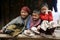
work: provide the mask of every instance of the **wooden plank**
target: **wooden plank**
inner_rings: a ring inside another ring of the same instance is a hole
[[[47,36],[47,38],[36,35],[35,37],[29,37],[24,35],[20,35],[16,37],[19,39],[23,39],[21,38],[26,39],[54,39],[52,40],[56,39],[60,39],[60,38],[48,38]],[[4,39],[14,38],[12,36],[5,34],[0,34],[0,38],[6,38]]]

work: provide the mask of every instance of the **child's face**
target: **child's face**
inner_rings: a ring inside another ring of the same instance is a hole
[[[27,11],[21,10],[21,17],[24,18],[25,18],[29,15]]]
[[[46,11],[47,9],[48,11],[48,7],[44,6],[41,8],[41,13],[45,13]]]
[[[39,14],[37,13],[32,13],[32,19],[35,21],[39,19]]]

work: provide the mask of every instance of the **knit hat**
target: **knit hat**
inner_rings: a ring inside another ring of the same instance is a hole
[[[25,6],[20,9],[26,11],[29,13],[30,13],[30,9],[26,6]]]

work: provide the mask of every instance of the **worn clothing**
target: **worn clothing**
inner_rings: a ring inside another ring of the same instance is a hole
[[[53,21],[53,17],[51,12],[48,12],[48,14],[40,13],[40,19],[42,20]]]
[[[40,30],[38,30],[42,33],[45,33],[47,35],[51,35],[55,32],[53,31],[57,28],[54,28],[48,29],[48,27],[46,31],[44,31],[44,30],[40,28]]]
[[[22,16],[18,16],[18,17],[14,19],[1,29],[4,30],[10,25],[13,24],[24,24],[26,26],[30,18],[30,16],[29,16],[24,20],[20,17]],[[23,30],[27,27],[25,27],[21,30]]]
[[[32,27],[38,27],[36,26],[40,25],[40,21],[42,20],[38,19],[37,21],[33,21],[32,17],[28,23],[27,28],[30,29]]]
[[[52,26],[56,24],[53,24],[52,20],[51,22],[45,21],[44,20],[41,24],[40,30],[38,30],[42,33],[48,34],[49,35],[53,35],[51,34],[55,32],[54,31],[56,27]]]
[[[54,11],[57,12],[58,11],[57,8],[57,0],[52,0],[52,10],[54,7]]]

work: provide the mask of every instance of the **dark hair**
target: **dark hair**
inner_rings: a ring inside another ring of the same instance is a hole
[[[36,9],[32,12],[35,13],[40,14],[40,10]]]
[[[47,3],[42,3],[40,6],[40,11],[42,7],[46,6],[48,9],[48,7]]]

